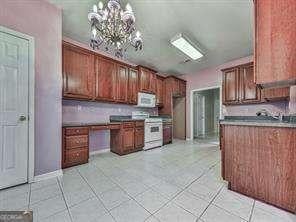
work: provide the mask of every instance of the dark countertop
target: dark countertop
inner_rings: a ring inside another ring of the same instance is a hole
[[[143,121],[145,120],[137,119],[132,119],[132,116],[110,116],[110,122],[118,122],[133,121]]]
[[[80,122],[72,122],[64,123],[63,122],[62,127],[82,127],[86,126],[84,127],[91,126],[104,126],[111,125],[120,124],[122,123],[118,121],[116,122],[112,121],[114,122],[87,122],[89,123],[82,122],[84,123]]]
[[[227,125],[231,125],[250,126],[260,126],[265,127],[263,126],[277,127],[281,127],[296,128],[296,120],[295,116],[284,116],[282,121],[277,120],[272,118],[273,117],[257,116],[225,116],[223,120],[220,120],[220,124]]]

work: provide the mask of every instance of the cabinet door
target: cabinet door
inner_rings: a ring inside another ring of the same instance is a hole
[[[156,87],[157,81],[157,77],[156,73],[152,72],[150,72],[150,76],[149,89],[150,93],[156,94]]]
[[[159,77],[157,77],[156,82],[156,103],[158,106],[162,106],[163,104],[163,78]]]
[[[289,82],[291,81],[295,83],[296,75],[295,71],[296,63],[296,41],[295,43],[296,35],[296,0],[255,0],[255,62],[256,70],[255,72],[257,84],[270,84],[280,82]]]
[[[117,91],[116,101],[119,102],[127,103],[128,99],[127,100],[128,92],[128,67],[127,67],[123,65],[117,65],[117,77],[116,79],[117,81],[115,86]]]
[[[134,69],[129,69],[128,92],[128,100],[130,104],[137,104],[138,88],[138,71]]]
[[[179,86],[180,96],[182,97],[186,97],[186,82],[182,81],[179,81]]]
[[[116,89],[115,85],[116,81],[116,64],[112,61],[104,58],[98,57],[96,57],[96,98],[97,100],[108,101],[114,101],[115,99],[116,93]]]
[[[163,125],[163,144],[167,144],[172,142],[172,125]]]
[[[173,78],[172,82],[173,80],[173,95],[176,96],[180,96],[180,86],[179,81],[180,80]]]
[[[239,77],[238,68],[234,68],[232,69],[224,70],[223,77],[223,104],[234,104],[239,103]]]
[[[123,151],[125,152],[130,151],[134,149],[135,140],[134,135],[135,131],[134,128],[124,128],[123,131],[123,136],[122,134],[123,142]]]
[[[138,127],[136,128],[135,129],[135,148],[138,149],[143,148],[144,146],[144,127]]]
[[[88,99],[92,99],[94,95],[94,56],[88,51],[71,45],[63,44],[63,96],[69,98]]]
[[[250,63],[250,64],[240,67],[240,72],[241,92],[241,97],[240,99],[242,103],[256,103],[261,102],[260,89],[254,82],[254,72],[253,63]]]
[[[150,87],[150,80],[151,82],[150,72],[149,70],[144,68],[140,68],[139,71],[139,77],[140,75],[139,84],[139,91],[149,93],[151,92]]]
[[[272,88],[262,89],[262,99],[268,101],[276,101],[285,100],[289,100],[290,94],[290,87],[287,87],[283,88]]]

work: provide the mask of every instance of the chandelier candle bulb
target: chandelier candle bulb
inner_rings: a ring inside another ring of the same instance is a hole
[[[92,31],[93,37],[95,38],[97,34],[97,32],[95,28],[93,28]]]
[[[102,10],[103,8],[103,3],[100,1],[98,4],[99,9]]]
[[[95,5],[93,5],[93,12],[97,13],[97,6]]]
[[[131,12],[132,12],[132,8],[130,4],[128,2],[126,6],[126,11]]]

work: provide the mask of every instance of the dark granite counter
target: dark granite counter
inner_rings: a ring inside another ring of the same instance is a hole
[[[133,121],[143,121],[145,120],[137,119],[132,119],[132,116],[110,116],[110,122],[118,122]]]
[[[268,126],[273,127],[281,127],[296,128],[296,117],[294,116],[283,116],[283,120],[282,121],[275,119],[271,117],[261,116],[225,116],[224,120],[220,120],[220,124],[228,125],[232,125],[251,126],[260,126],[264,127]]]
[[[84,127],[91,126],[105,126],[112,125],[121,124],[121,122],[116,122],[112,121],[114,122],[87,122],[89,123],[82,122],[84,123],[80,122],[72,122],[64,123],[63,122],[62,127],[82,127],[86,126]]]

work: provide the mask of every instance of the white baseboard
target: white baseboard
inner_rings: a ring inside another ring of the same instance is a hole
[[[90,152],[90,154],[88,155],[92,156],[104,153],[110,152],[110,149],[108,148],[106,149],[104,149]]]
[[[63,176],[63,172],[61,168],[60,170],[58,170],[44,174],[36,176],[34,176],[34,180],[31,182],[36,182],[45,180],[50,179],[57,177],[61,177]]]

